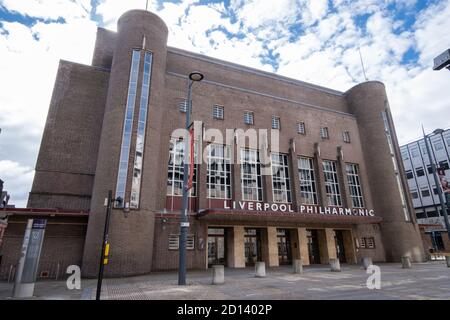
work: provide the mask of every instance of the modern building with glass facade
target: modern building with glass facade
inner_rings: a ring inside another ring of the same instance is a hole
[[[356,263],[363,257],[371,257],[375,261],[400,261],[402,256],[410,256],[415,262],[424,260],[424,251],[407,183],[384,85],[375,81],[361,83],[345,93],[167,46],[168,29],[159,17],[147,11],[133,10],[120,16],[117,33],[99,28],[91,66],[61,61],[54,89],[27,209],[11,215],[4,239],[8,258],[1,270],[6,270],[13,259],[13,232],[20,234],[26,213],[47,217],[60,232],[44,244],[44,263],[52,273],[52,264],[63,250],[58,245],[61,238],[75,245],[65,247],[66,258],[62,264],[81,264],[83,276],[92,277],[97,275],[106,209],[104,205],[109,189],[124,201],[112,209],[109,235],[110,249],[109,262],[105,269],[107,276],[123,276],[178,269],[180,214],[182,203],[184,144],[177,130],[185,126],[188,75],[196,69],[204,75],[203,81],[194,83],[192,90],[192,120],[196,121],[193,143],[195,165],[192,171],[192,186],[189,191],[187,267],[202,269],[216,263],[235,268],[242,268],[264,260],[269,267],[292,263],[293,259],[302,259],[304,265],[329,263],[330,259],[339,259],[344,263]],[[252,133],[257,135],[256,145],[250,142]]]
[[[408,182],[409,189],[418,223],[422,225],[425,231],[424,237],[430,241],[425,241],[427,248],[436,251],[446,251],[450,250],[450,241],[448,238],[438,192],[432,172],[431,166],[424,139],[423,138],[404,145],[400,147],[406,178]],[[432,159],[436,165],[445,170],[445,178],[450,182],[450,172],[449,168],[450,160],[450,128],[437,134],[431,134],[428,140],[428,145],[430,149]]]

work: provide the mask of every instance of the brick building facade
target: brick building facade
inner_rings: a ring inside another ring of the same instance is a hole
[[[176,160],[183,157],[183,143],[174,132],[184,126],[188,75],[196,69],[204,75],[204,80],[193,85],[192,104],[192,119],[201,124],[195,132],[196,156],[201,159],[195,166],[195,177],[189,200],[189,230],[187,258],[189,268],[203,268],[219,263],[232,267],[243,267],[262,260],[270,266],[291,263],[293,259],[302,259],[304,264],[328,263],[333,257],[347,263],[356,263],[366,255],[377,261],[397,261],[406,254],[416,261],[424,260],[423,247],[406,181],[402,174],[402,162],[384,85],[375,81],[362,83],[344,93],[167,46],[167,27],[159,17],[147,11],[133,10],[120,16],[117,33],[99,28],[91,67],[61,60],[57,76],[28,203],[29,208],[58,208],[62,210],[90,211],[81,257],[79,235],[74,241],[73,255],[78,254],[84,277],[94,277],[97,272],[105,214],[104,200],[109,190],[125,201],[113,209],[110,226],[110,261],[104,272],[109,276],[133,275],[178,268],[178,236],[180,223],[182,167]],[[237,133],[262,132],[255,147]],[[10,246],[8,233],[21,233],[7,227],[5,245]],[[270,161],[268,175],[262,159],[266,156]],[[217,131],[229,139],[217,142]],[[58,258],[56,243],[52,260]],[[54,230],[59,235],[65,235],[64,229]]]

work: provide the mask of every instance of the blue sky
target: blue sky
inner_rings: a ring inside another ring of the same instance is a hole
[[[364,80],[358,50],[362,53],[367,76],[371,80],[379,80],[385,83],[400,142],[405,143],[421,136],[421,123],[430,131],[438,127],[448,128],[450,73],[446,70],[436,72],[431,70],[434,57],[450,47],[450,0],[256,0],[207,1],[203,0],[165,1],[149,0],[149,9],[159,15],[169,27],[169,45],[286,76],[343,91]],[[86,64],[90,64],[97,25],[115,30],[117,20],[122,13],[130,9],[144,9],[146,0],[0,0],[0,128],[0,178],[6,181],[5,185],[12,195],[11,201],[24,207],[31,185],[36,161],[59,60],[63,59]]]

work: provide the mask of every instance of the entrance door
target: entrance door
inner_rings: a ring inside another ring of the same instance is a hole
[[[255,262],[260,261],[261,257],[261,246],[260,229],[253,229],[245,228],[245,262],[246,266],[251,266],[255,265]]]
[[[277,229],[277,235],[279,262],[280,265],[284,265],[291,264],[292,262],[291,247],[289,230],[285,229]]]
[[[219,264],[224,265],[226,264],[225,245],[225,229],[221,228],[208,228],[208,266],[215,265]]]
[[[307,230],[308,247],[310,264],[320,264],[320,255],[318,239],[317,230],[313,229],[309,229],[311,230]]]
[[[341,263],[345,263],[346,261],[344,244],[343,235],[343,231],[341,230],[335,230],[334,233],[335,234],[334,239],[335,237],[336,253],[337,257]]]

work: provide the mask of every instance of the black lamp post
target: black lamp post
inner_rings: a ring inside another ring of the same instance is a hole
[[[432,172],[439,197],[444,218],[444,222],[446,227],[449,239],[450,239],[450,224],[448,219],[447,208],[439,178],[437,174],[436,165],[432,158],[431,153],[431,148],[429,147],[429,143],[428,141],[431,134],[426,135],[423,127],[422,127],[425,143],[432,171]],[[445,130],[441,129],[437,129],[433,131],[434,136],[435,135],[440,134]]]
[[[180,230],[179,253],[179,262],[178,285],[186,285],[186,250],[187,234],[189,226],[188,213],[188,185],[189,163],[189,156],[190,152],[194,152],[194,150],[189,150],[190,145],[189,140],[186,136],[184,143],[184,160],[183,179],[183,193],[181,217]],[[193,82],[197,82],[202,81],[204,77],[202,73],[196,71],[189,73],[187,102],[185,127],[188,132],[191,120],[190,119],[192,106],[191,95]]]

